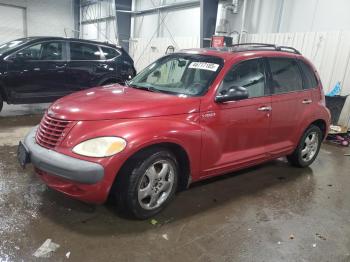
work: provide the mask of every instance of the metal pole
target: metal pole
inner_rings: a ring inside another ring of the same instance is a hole
[[[281,26],[284,10],[284,8],[285,0],[282,0],[280,6],[278,21],[277,28],[277,33],[280,33],[281,31]]]
[[[244,31],[245,32],[244,28],[245,26],[245,22],[246,10],[247,0],[242,0],[244,1],[243,4],[242,15],[241,26],[239,39],[238,43],[241,43],[242,39],[242,35]]]

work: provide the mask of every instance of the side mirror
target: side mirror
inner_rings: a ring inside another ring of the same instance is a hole
[[[15,54],[14,54],[12,55],[11,55],[5,58],[4,61],[11,63],[16,62],[14,61],[18,60]]]
[[[247,89],[243,87],[239,86],[232,86],[226,91],[221,93],[216,96],[215,101],[219,103],[222,103],[230,101],[235,101],[249,98],[249,95]]]

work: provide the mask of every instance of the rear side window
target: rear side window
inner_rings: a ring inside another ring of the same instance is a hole
[[[264,65],[261,59],[253,59],[255,60],[250,60],[242,62],[235,66],[229,71],[223,80],[219,90],[219,94],[223,95],[230,89],[239,87],[243,87],[247,89],[249,96],[249,98],[254,97],[259,97],[263,96],[268,92],[265,92],[265,76]]]
[[[272,75],[272,86],[274,94],[286,93],[301,90],[303,89],[303,84],[301,75],[297,64],[294,59],[282,58],[270,58],[268,59]]]
[[[99,60],[101,59],[100,52],[99,48],[95,45],[82,43],[76,42],[71,42],[70,45],[70,54],[71,60]]]
[[[102,47],[101,47],[104,57],[107,60],[112,59],[118,56],[119,56],[120,53],[116,50],[112,48]]]
[[[304,89],[309,89],[317,87],[318,83],[317,79],[313,71],[309,65],[308,65],[304,62],[300,60],[298,60],[300,66],[302,71],[303,71],[304,79]]]

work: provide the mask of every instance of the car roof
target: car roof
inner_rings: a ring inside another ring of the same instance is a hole
[[[241,48],[230,48],[232,47],[214,48],[211,47],[207,48],[197,48],[180,50],[179,53],[198,54],[203,55],[214,56],[219,57],[225,60],[228,60],[232,58],[252,56],[267,56],[290,57],[303,57],[297,50],[293,51],[289,51],[289,47],[282,47],[287,49],[285,50],[273,50],[266,48],[257,49]]]
[[[87,43],[102,45],[109,46],[115,48],[121,48],[121,47],[111,43],[105,42],[96,41],[83,39],[77,38],[67,38],[63,37],[47,36],[33,36],[35,37],[20,38],[24,40],[25,39],[31,42],[33,42],[45,40],[69,40],[82,42]]]

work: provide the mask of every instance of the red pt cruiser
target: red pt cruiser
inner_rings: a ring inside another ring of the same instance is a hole
[[[19,145],[18,156],[21,165],[31,162],[40,178],[50,187],[72,197],[91,203],[103,203],[111,193],[116,197],[118,207],[135,217],[143,219],[152,216],[164,208],[174,196],[177,190],[187,187],[190,183],[250,166],[283,156],[293,165],[303,167],[310,165],[317,156],[321,143],[328,131],[330,115],[326,107],[321,83],[315,68],[294,48],[257,44],[233,46],[230,50],[202,49],[187,50],[162,57],[141,72],[125,86],[113,85],[99,87],[79,92],[60,99],[50,106],[39,126],[34,128]]]

